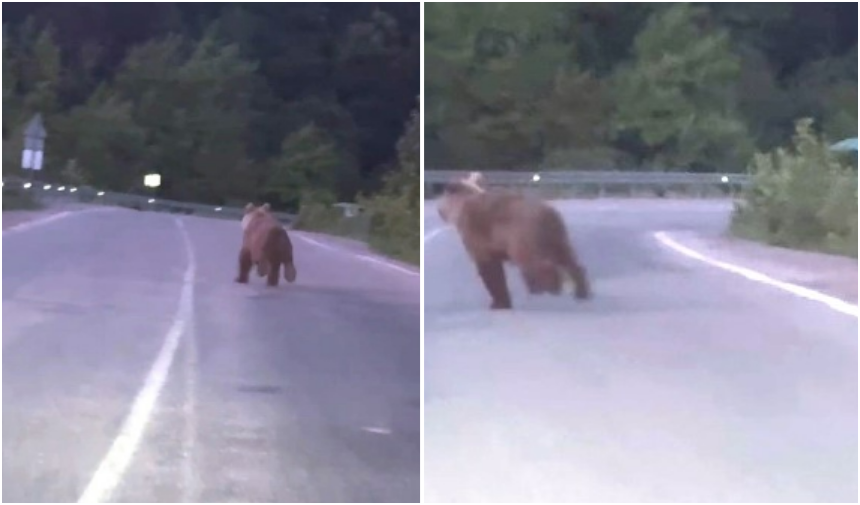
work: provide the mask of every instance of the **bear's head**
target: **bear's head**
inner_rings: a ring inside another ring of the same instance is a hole
[[[451,181],[445,185],[442,196],[438,204],[438,212],[443,221],[447,223],[456,223],[458,219],[463,205],[467,199],[485,193],[484,189],[480,184],[483,180],[483,176],[478,172],[471,172],[468,177]]]
[[[252,203],[248,203],[245,207],[243,217],[241,223],[243,231],[247,229],[249,225],[256,216],[264,215],[268,215],[270,212],[270,206],[267,202],[260,206],[256,206]]]

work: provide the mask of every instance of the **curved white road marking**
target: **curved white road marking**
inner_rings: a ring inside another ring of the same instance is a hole
[[[424,243],[428,242],[443,232],[450,228],[446,226],[442,226],[431,231],[424,235],[422,242]]]
[[[177,312],[159,353],[148,374],[142,388],[137,394],[131,409],[110,449],[100,464],[77,503],[97,503],[109,501],[122,479],[141,441],[147,425],[152,415],[158,398],[166,381],[180,341],[193,317],[193,300],[196,263],[191,241],[183,223],[179,218],[174,218],[182,235],[188,259],[188,265],[184,275]]]
[[[756,271],[743,267],[710,258],[675,241],[665,231],[654,232],[654,237],[662,244],[679,253],[707,264],[736,274],[753,281],[768,285],[805,299],[822,303],[841,313],[860,318],[860,308],[856,305],[805,287],[778,280]]]
[[[420,272],[417,272],[391,262],[386,261],[372,256],[354,253],[341,248],[335,247],[308,237],[302,234],[296,234],[297,237],[313,245],[332,251],[352,256],[362,261],[379,265],[413,276],[420,276]]]

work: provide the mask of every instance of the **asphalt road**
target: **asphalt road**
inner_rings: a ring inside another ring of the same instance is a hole
[[[125,502],[416,502],[420,497],[420,276],[365,259],[318,236],[315,243],[295,236],[298,282],[271,290],[255,275],[248,286],[233,283],[241,227],[235,222],[172,216],[121,210],[78,213],[43,225],[3,234],[3,502],[71,502],[84,498]]]
[[[858,491],[858,319],[688,258],[660,245],[651,234],[658,230],[678,230],[717,235],[727,226],[730,203],[637,201],[559,203],[593,283],[595,298],[582,304],[568,298],[528,297],[519,276],[508,273],[515,309],[509,312],[488,312],[489,300],[454,231],[442,231],[434,202],[425,206],[425,499],[429,501],[544,502],[856,502]]]

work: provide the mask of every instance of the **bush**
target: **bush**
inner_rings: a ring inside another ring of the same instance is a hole
[[[796,131],[791,149],[780,148],[770,153],[755,155],[750,167],[753,182],[743,193],[744,204],[735,211],[732,218],[732,228],[740,235],[781,246],[817,250],[857,257],[858,211],[857,175],[856,168],[840,159],[840,155],[830,151],[828,142],[816,136],[812,130],[812,119],[801,119],[796,124]]]
[[[387,174],[380,191],[369,197],[359,195],[356,201],[364,211],[356,217],[345,217],[342,210],[332,206],[330,201],[324,198],[318,193],[305,193],[299,214],[294,225],[294,229],[320,231],[367,241],[372,248],[382,253],[413,264],[420,264],[420,117],[414,113],[397,145],[399,168]]]
[[[368,217],[364,214],[360,214],[354,217],[345,217],[342,210],[326,203],[314,202],[309,202],[302,205],[296,219],[293,224],[293,228],[299,230],[314,231],[352,238],[364,241],[369,240],[368,225]]]
[[[409,203],[411,199],[405,192],[398,195],[382,194],[369,199],[360,198],[360,203],[365,208],[369,223],[369,244],[375,249],[383,253],[410,263],[419,264],[420,260],[420,210]]]

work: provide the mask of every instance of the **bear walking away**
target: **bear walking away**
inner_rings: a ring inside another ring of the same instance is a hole
[[[275,216],[271,213],[269,205],[265,204],[259,207],[250,203],[246,206],[242,220],[243,240],[239,256],[239,272],[235,282],[242,283],[248,283],[251,269],[255,266],[260,277],[267,276],[267,286],[278,286],[281,266],[286,281],[291,283],[295,281],[297,274],[294,263],[292,243],[287,232]]]
[[[591,298],[591,290],[586,271],[580,263],[570,241],[563,221],[557,210],[538,198],[501,190],[486,190],[480,186],[481,175],[474,172],[467,178],[450,182],[445,187],[438,209],[442,219],[456,227],[466,249],[477,267],[480,276],[492,299],[491,309],[511,309],[512,304],[503,266],[506,261],[517,265],[530,293],[559,295],[570,281],[575,285],[574,296],[578,299]]]

